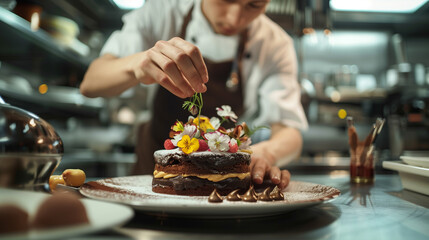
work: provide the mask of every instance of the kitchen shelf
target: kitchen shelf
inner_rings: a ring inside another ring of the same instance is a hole
[[[42,62],[41,64],[49,66],[43,69],[45,71],[49,71],[49,67],[64,68],[69,68],[71,67],[83,74],[92,59],[88,57],[82,56],[74,52],[69,48],[58,43],[45,31],[41,29],[34,31],[30,28],[30,23],[24,19],[10,11],[4,8],[0,7],[0,31],[2,34],[0,40],[0,61],[12,62],[12,64],[25,66],[24,62],[33,62],[34,58],[36,58]],[[26,66],[27,69],[35,66]]]
[[[73,116],[93,118],[97,118],[105,105],[103,99],[89,99],[79,94],[77,88],[85,72],[91,61],[89,57],[82,56],[68,47],[59,43],[47,32],[42,29],[32,30],[29,22],[12,12],[4,8],[0,7],[0,62],[4,63],[0,79],[7,78],[11,76],[19,76],[25,78],[33,88],[30,93],[14,88],[13,84],[11,86],[7,85],[16,82],[12,81],[0,83],[0,94],[8,103],[47,117],[66,117]],[[48,83],[50,91],[46,94],[42,95],[35,88],[42,83]],[[65,93],[60,87],[67,88]]]
[[[60,89],[56,90],[52,90],[43,95],[35,91],[31,93],[26,93],[13,90],[8,87],[1,87],[5,84],[0,84],[0,96],[8,103],[14,106],[19,107],[32,112],[44,118],[62,118],[73,117],[94,118],[98,118],[100,113],[105,106],[105,101],[100,98],[87,98],[77,93],[78,89],[75,91],[69,91],[76,89],[68,86],[67,92]]]

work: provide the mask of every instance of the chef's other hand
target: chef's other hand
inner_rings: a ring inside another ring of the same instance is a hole
[[[155,46],[137,55],[137,60],[132,65],[132,71],[138,81],[144,84],[149,84],[158,83],[172,93],[181,98],[191,97],[196,92],[204,92],[208,89],[205,84],[208,82],[208,72],[199,49],[194,45],[178,37],[175,37],[168,41],[160,41],[156,42]]]
[[[276,185],[281,189],[286,188],[290,181],[291,176],[289,170],[281,170],[276,166],[274,165],[275,161],[274,157],[265,148],[256,146],[255,145],[252,149],[253,152],[251,156],[251,161],[250,168],[252,179],[255,184],[262,184],[264,179],[270,179],[272,183]]]

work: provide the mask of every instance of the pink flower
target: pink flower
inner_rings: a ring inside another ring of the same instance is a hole
[[[236,153],[238,150],[238,145],[236,139],[232,138],[229,143],[229,152],[234,153]]]
[[[197,115],[198,113],[198,109],[196,105],[191,105],[188,109],[189,112],[193,115]]]
[[[241,141],[239,148],[241,150],[249,149],[252,142],[251,143],[251,139],[250,137],[245,140],[246,141]]]

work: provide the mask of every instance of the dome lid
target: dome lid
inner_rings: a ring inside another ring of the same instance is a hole
[[[30,112],[10,105],[3,102],[0,97],[0,154],[18,153],[45,154],[63,154],[64,150],[62,141],[60,137],[49,123]]]

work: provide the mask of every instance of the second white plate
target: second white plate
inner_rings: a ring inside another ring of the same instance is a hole
[[[29,232],[20,234],[14,234],[4,235],[0,234],[0,239],[8,239],[12,240],[25,239],[63,239],[74,236],[92,233],[124,224],[134,216],[134,210],[127,206],[88,199],[80,199],[85,207],[90,222],[91,223],[77,226],[67,226],[43,230],[35,230],[31,229]],[[38,208],[43,201],[51,195],[49,194],[36,192],[6,189],[0,188],[0,204],[14,204],[26,211],[30,217],[34,216]]]
[[[406,163],[410,165],[412,165],[422,167],[429,168],[429,157],[411,156],[401,156],[400,159]]]
[[[410,190],[428,195],[429,195],[429,169],[421,167],[406,164],[402,162],[398,161],[383,161],[383,167],[387,169],[398,171],[400,176],[403,187]]]

